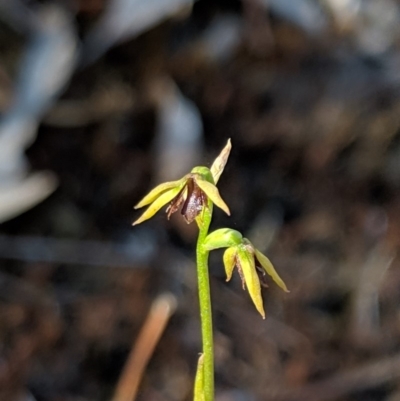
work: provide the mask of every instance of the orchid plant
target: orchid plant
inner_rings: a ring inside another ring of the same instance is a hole
[[[260,276],[269,275],[278,286],[287,292],[287,287],[274,268],[269,259],[238,231],[228,228],[219,229],[209,234],[209,228],[211,221],[214,204],[230,216],[229,209],[216,186],[228,160],[231,149],[231,141],[229,140],[210,168],[202,166],[193,168],[191,172],[179,180],[160,184],[151,191],[136,205],[135,209],[148,206],[146,210],[132,225],[137,225],[152,217],[163,207],[168,204],[166,211],[168,218],[180,209],[180,213],[188,224],[196,220],[199,230],[196,251],[197,272],[202,338],[202,352],[199,358],[194,389],[194,401],[214,401],[214,363],[212,317],[208,264],[208,257],[211,250],[222,248],[227,248],[224,253],[223,260],[228,282],[236,266],[242,281],[243,289],[247,288],[251,298],[258,312],[265,318],[265,313],[262,300]]]

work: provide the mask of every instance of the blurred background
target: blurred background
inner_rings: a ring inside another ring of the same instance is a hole
[[[130,227],[140,213],[131,209],[148,190],[161,181],[178,179],[195,165],[209,166],[230,137],[234,148],[218,187],[233,213],[229,218],[216,209],[212,227],[231,227],[240,231],[268,255],[291,291],[286,295],[272,283],[263,291],[267,320],[260,319],[237,275],[226,285],[220,253],[211,254],[210,267],[215,329],[217,401],[400,401],[400,268],[397,256],[400,231],[400,2],[391,0],[0,0],[0,401],[178,401],[191,400],[196,363],[201,346],[194,255],[197,229],[176,215],[168,223],[163,212],[141,226]],[[142,368],[127,364],[129,354]],[[139,382],[137,394],[129,388]]]

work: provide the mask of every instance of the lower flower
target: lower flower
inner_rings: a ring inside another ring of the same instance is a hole
[[[226,228],[217,230],[207,236],[204,246],[207,250],[211,250],[219,248],[227,248],[223,256],[223,260],[227,277],[227,282],[231,279],[234,268],[236,267],[242,280],[243,289],[247,288],[251,298],[258,312],[265,318],[265,313],[261,293],[261,285],[266,283],[260,283],[260,270],[262,275],[268,274],[276,284],[286,292],[289,292],[284,282],[277,273],[269,259],[252,244],[248,239],[243,237],[238,231]]]

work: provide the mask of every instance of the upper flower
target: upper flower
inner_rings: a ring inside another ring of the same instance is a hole
[[[181,207],[181,212],[187,223],[191,223],[202,211],[206,207],[210,207],[209,201],[210,201],[230,215],[230,212],[228,207],[221,197],[215,184],[216,184],[223,170],[229,156],[231,145],[229,140],[227,144],[215,161],[210,169],[206,167],[194,167],[191,172],[179,180],[165,183],[159,185],[147,194],[134,208],[137,209],[149,205],[148,209],[132,224],[136,225],[150,218],[165,205],[170,203],[166,211],[168,218]]]
[[[248,239],[243,237],[238,231],[230,229],[224,228],[215,231],[208,235],[203,246],[208,250],[220,248],[227,248],[223,256],[223,260],[227,277],[227,282],[231,279],[234,267],[236,266],[242,281],[243,289],[247,286],[251,298],[258,312],[265,318],[265,314],[261,294],[261,286],[259,274],[263,275],[268,274],[276,284],[286,292],[288,292],[287,287],[274,268],[270,260],[251,243]]]

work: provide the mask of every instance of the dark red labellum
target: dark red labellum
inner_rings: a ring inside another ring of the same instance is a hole
[[[185,185],[175,198],[171,202],[169,206],[166,211],[168,220],[172,214],[179,210],[180,206],[182,205],[181,213],[185,219],[188,224],[193,222],[203,209],[203,207],[207,207],[207,196],[200,188],[196,183],[195,178],[189,178]],[[186,190],[186,200],[184,196]]]
[[[187,187],[188,191],[187,193],[187,197],[182,207],[181,213],[184,217],[188,224],[189,223],[193,222],[203,209],[207,202],[207,198],[203,191],[200,188],[193,179],[189,179],[187,183]]]

